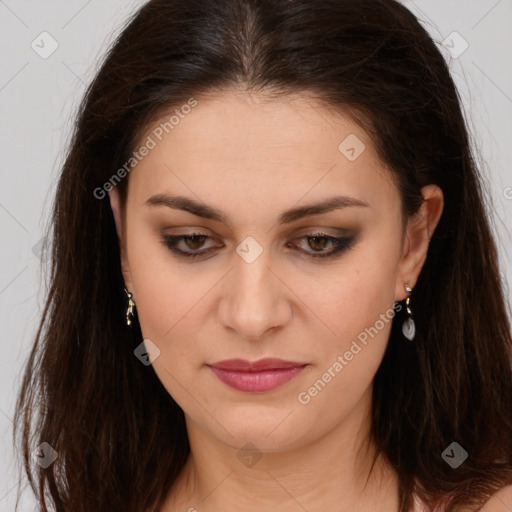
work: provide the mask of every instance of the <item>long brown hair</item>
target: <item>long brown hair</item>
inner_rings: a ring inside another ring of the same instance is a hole
[[[44,511],[52,504],[58,512],[137,512],[157,510],[190,452],[182,411],[166,390],[151,367],[142,365],[132,352],[143,338],[136,317],[132,329],[124,324],[126,307],[117,234],[106,191],[113,175],[133,156],[136,144],[151,119],[204,94],[236,86],[277,98],[303,91],[312,92],[332,109],[350,113],[372,136],[382,161],[391,169],[400,190],[405,217],[417,211],[421,201],[420,187],[434,183],[444,190],[445,208],[429,247],[427,258],[411,299],[417,327],[415,344],[405,345],[399,329],[404,318],[396,315],[385,356],[373,382],[372,434],[380,452],[385,454],[400,478],[400,512],[411,511],[413,492],[434,508],[447,498],[449,512],[461,505],[479,506],[494,492],[512,481],[512,392],[510,312],[506,306],[481,178],[473,157],[457,92],[442,54],[413,14],[395,0],[150,0],[133,17],[109,51],[80,106],[71,144],[60,177],[53,209],[50,284],[43,317],[25,369],[15,412],[15,443],[20,435],[24,469]],[[31,450],[46,441],[59,455],[47,469],[32,463]],[[454,441],[468,451],[468,458],[455,470],[443,460],[442,452]],[[117,184],[124,202],[128,174]]]

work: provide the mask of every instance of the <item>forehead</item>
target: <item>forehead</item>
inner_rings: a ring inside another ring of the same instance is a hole
[[[282,202],[280,198],[288,196],[296,201],[306,193],[311,200],[321,198],[326,192],[355,195],[366,202],[379,195],[383,198],[394,191],[389,172],[379,160],[372,141],[366,132],[348,116],[305,94],[298,94],[271,100],[240,91],[227,91],[222,94],[198,97],[195,107],[181,110],[178,104],[164,113],[148,127],[139,144],[151,138],[155,145],[130,175],[130,188],[143,200],[156,193],[175,191],[177,186],[182,192],[194,193],[199,197],[221,197],[227,194],[256,199],[264,197]]]
[[[164,143],[173,144],[173,150],[176,155],[188,153],[193,142],[197,142],[193,156],[200,157],[207,153],[209,158],[236,159],[246,161],[253,157],[257,157],[259,161],[270,160],[281,153],[290,159],[296,154],[296,160],[304,159],[317,162],[330,162],[332,153],[337,154],[339,143],[350,135],[356,136],[368,146],[371,142],[364,130],[346,115],[328,106],[306,93],[295,94],[275,99],[269,99],[263,96],[235,90],[228,90],[223,92],[200,97],[194,107],[178,118],[174,113],[180,110],[180,106],[175,106],[164,112],[147,131],[147,135],[156,132],[156,139],[165,138]],[[171,127],[168,123],[173,118]]]

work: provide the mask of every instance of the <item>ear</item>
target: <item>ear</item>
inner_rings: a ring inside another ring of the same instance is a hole
[[[112,187],[108,194],[109,194],[110,204],[113,214],[115,222],[117,235],[119,241],[121,261],[121,267],[126,289],[133,294],[132,278],[127,255],[125,217],[122,210],[120,198],[118,189],[116,187]]]
[[[409,285],[411,289],[413,289],[423,266],[426,260],[429,243],[441,217],[444,205],[444,198],[442,190],[435,184],[424,186],[421,190],[424,200],[418,212],[409,219],[406,229],[401,259],[399,265],[395,291],[395,300],[400,301],[405,299],[408,295],[405,289],[405,284]]]

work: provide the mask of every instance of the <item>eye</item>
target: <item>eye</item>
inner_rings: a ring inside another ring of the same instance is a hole
[[[355,236],[350,236],[336,237],[319,232],[305,235],[294,240],[307,241],[306,245],[310,249],[302,249],[299,251],[303,253],[308,257],[315,258],[324,257],[333,257],[352,247],[355,241]],[[205,249],[200,250],[208,240],[214,240],[205,233],[191,233],[177,236],[169,235],[163,235],[163,243],[175,254],[179,257],[192,258],[206,255],[219,248],[223,245],[215,245]],[[287,243],[286,247],[298,247],[295,244]],[[324,250],[330,246],[332,250]],[[178,244],[183,244],[180,249]]]
[[[350,249],[353,245],[355,241],[355,236],[349,236],[337,237],[318,232],[319,233],[310,234],[300,237],[296,240],[303,240],[307,241],[307,247],[313,249],[312,251],[308,250],[304,251],[308,257],[317,258],[334,257],[335,255],[339,255],[344,251]],[[332,249],[328,251],[324,250],[330,245]]]
[[[178,236],[164,235],[164,244],[173,252],[179,256],[194,258],[210,252],[217,247],[213,246],[206,250],[198,251],[205,243],[207,239],[212,239],[208,235],[201,233],[190,233],[192,234],[180,235]],[[185,245],[185,250],[181,249],[177,247],[182,241]],[[187,252],[187,248],[193,252]]]

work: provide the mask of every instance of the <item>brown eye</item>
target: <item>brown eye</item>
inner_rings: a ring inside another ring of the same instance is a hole
[[[183,237],[183,239],[188,248],[194,250],[200,249],[201,247],[205,242],[208,237],[204,235],[193,235],[189,237]]]
[[[209,239],[214,240],[209,236],[202,233],[192,233],[190,234],[177,236],[165,235],[163,237],[164,241],[163,242],[170,250],[179,256],[193,258],[207,254],[219,246],[213,246],[200,250]],[[177,247],[181,244],[183,248]]]
[[[301,251],[311,258],[334,257],[337,255],[341,255],[343,251],[350,249],[354,244],[356,239],[355,235],[347,237],[338,237],[327,235],[323,233],[313,233],[299,238],[296,240],[306,240],[306,248]],[[331,245],[331,250],[325,250]],[[286,244],[290,246],[294,244]]]
[[[308,245],[313,249],[316,251],[321,251],[319,250],[325,249],[325,247],[328,242],[328,241],[327,237],[320,237],[314,236],[312,237],[308,237]]]

